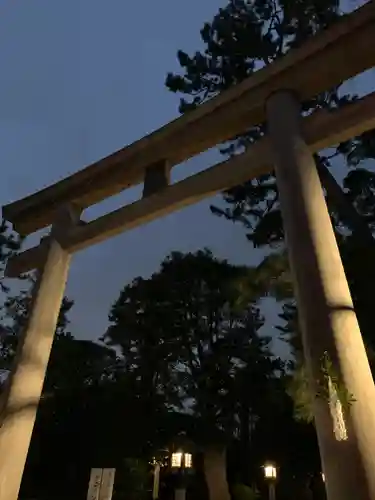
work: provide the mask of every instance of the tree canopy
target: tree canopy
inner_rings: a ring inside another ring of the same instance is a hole
[[[259,337],[258,332],[264,321],[256,304],[260,294],[252,278],[253,270],[233,265],[215,258],[209,251],[199,251],[195,254],[173,253],[162,262],[160,271],[147,280],[140,278],[125,287],[112,309],[110,318],[112,323],[104,337],[109,344],[119,346],[124,356],[124,364],[139,386],[139,393],[148,394],[149,403],[153,398],[162,397],[168,408],[174,408],[184,411],[192,410],[205,428],[205,436],[210,429],[233,432],[236,426],[236,385],[240,384],[244,370],[257,369],[256,361],[252,367],[251,359],[264,361],[268,366],[262,366],[261,374],[272,374],[279,363],[272,357],[268,349],[269,339]],[[255,376],[247,379],[256,381]]]
[[[206,22],[200,32],[204,49],[190,56],[180,49],[177,54],[182,71],[178,74],[168,73],[166,80],[166,87],[173,92],[183,94],[179,108],[181,112],[187,112],[230,87],[241,82],[265,65],[271,64],[290,50],[301,45],[313,35],[330,26],[344,14],[339,0],[260,1],[232,0],[225,7],[220,9],[211,22]],[[351,167],[358,167],[365,158],[374,158],[374,134],[370,132],[339,145],[330,151],[316,155],[316,161],[327,191],[328,203],[336,218],[338,230],[343,225],[361,236],[362,240],[372,238],[367,226],[368,208],[371,203],[371,188],[364,191],[372,174],[361,169],[348,175],[344,182],[345,190],[341,188],[329,171],[333,158],[340,157]],[[247,230],[247,236],[254,246],[274,245],[283,241],[283,234],[277,187],[274,175],[270,173],[249,181],[224,193],[225,208],[212,207],[215,213],[244,224]],[[338,108],[357,97],[346,92],[341,85],[303,103],[303,112],[308,113],[319,108]],[[265,124],[259,124],[222,146],[222,153],[233,154],[250,146],[265,133]],[[354,202],[355,192],[359,199]],[[361,201],[363,195],[366,202]]]
[[[229,468],[230,481],[248,482],[250,477],[256,479],[262,460],[273,454],[288,467],[296,466],[306,481],[306,472],[317,467],[316,443],[310,434],[305,443],[312,450],[313,464],[309,461],[305,469],[295,462],[298,445],[287,459],[280,450],[284,448],[292,449],[280,436],[276,414],[293,428],[292,404],[283,387],[284,363],[272,353],[269,338],[260,332],[264,322],[259,306],[265,290],[272,287],[277,292],[277,283],[270,283],[273,275],[264,266],[258,269],[232,265],[215,257],[207,249],[194,253],[182,254],[175,251],[162,262],[160,270],[147,279],[138,278],[124,288],[111,310],[110,319],[111,323],[104,337],[105,342],[121,351],[121,363],[140,399],[146,394],[148,398],[145,402],[148,415],[163,415],[163,407],[176,414],[186,415],[185,432],[203,451],[213,445],[227,448],[232,453]],[[277,263],[273,261],[269,269],[277,268]],[[302,428],[292,432],[307,432]]]

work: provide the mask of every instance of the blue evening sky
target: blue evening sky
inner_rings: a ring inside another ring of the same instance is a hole
[[[190,52],[200,48],[199,31],[204,21],[209,21],[226,0],[162,0],[155,2],[115,0],[0,0],[0,160],[2,167],[2,182],[0,186],[0,203],[4,204],[24,196],[64,177],[130,143],[176,117],[179,98],[165,89],[164,82],[167,71],[177,71],[176,51],[180,48]],[[166,254],[173,250],[192,251],[208,245],[218,256],[228,258],[231,262],[251,264],[258,262],[261,255],[246,241],[244,229],[214,216],[209,212],[209,200],[103,243],[75,256],[66,293],[76,301],[71,315],[73,332],[77,337],[97,339],[106,329],[108,311],[123,285],[138,275],[148,275],[155,270]],[[209,152],[177,168],[173,178],[179,179],[208,166],[219,156],[214,152]],[[135,189],[87,211],[87,217],[92,218],[137,198],[140,190]],[[367,86],[365,81],[352,87],[357,93]],[[358,2],[348,0],[347,5],[352,9]],[[267,308],[271,319],[275,315],[274,308]]]

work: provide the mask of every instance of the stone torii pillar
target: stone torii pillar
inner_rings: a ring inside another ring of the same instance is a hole
[[[49,238],[44,241],[46,248],[44,263],[40,268],[34,290],[27,321],[23,334],[19,341],[13,369],[7,382],[2,401],[0,417],[0,500],[17,500],[41,394],[62,301],[70,263],[70,254],[63,249],[58,242],[61,234],[75,224],[78,218],[73,211],[66,209],[59,214],[53,227]]]
[[[322,358],[327,353],[349,395],[353,395],[354,401],[343,409],[344,436],[335,435],[331,408],[327,398],[315,398],[313,407],[328,500],[375,500],[375,387],[340,256],[314,159],[303,138],[300,125],[300,105],[295,96],[289,91],[279,91],[269,97],[267,105],[268,131],[273,150],[274,162],[291,269],[295,287],[303,338],[303,346],[312,392],[316,395],[318,381],[322,379]]]

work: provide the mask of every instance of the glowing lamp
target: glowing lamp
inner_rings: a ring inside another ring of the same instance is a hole
[[[270,463],[268,463],[264,465],[264,475],[267,480],[275,480],[277,476],[277,471],[276,467],[272,464]]]
[[[184,467],[187,468],[192,468],[192,454],[190,453],[185,453],[184,456]]]
[[[181,468],[182,464],[183,453],[181,452],[173,452],[171,458],[171,467],[174,468]]]
[[[171,467],[177,469],[191,469],[193,465],[192,462],[192,454],[190,453],[186,453],[182,451],[178,451],[171,454]]]

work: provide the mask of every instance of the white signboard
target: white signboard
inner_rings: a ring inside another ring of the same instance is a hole
[[[91,471],[87,500],[111,500],[113,491],[115,473],[115,469],[106,469],[92,468]]]
[[[114,468],[108,469],[103,469],[102,479],[101,486],[99,493],[99,500],[111,500],[112,498],[115,474],[115,470]]]
[[[92,471],[91,472],[89,484],[87,500],[99,500],[99,493],[101,485],[102,478],[102,474],[103,470],[98,468],[94,468],[90,470]]]

